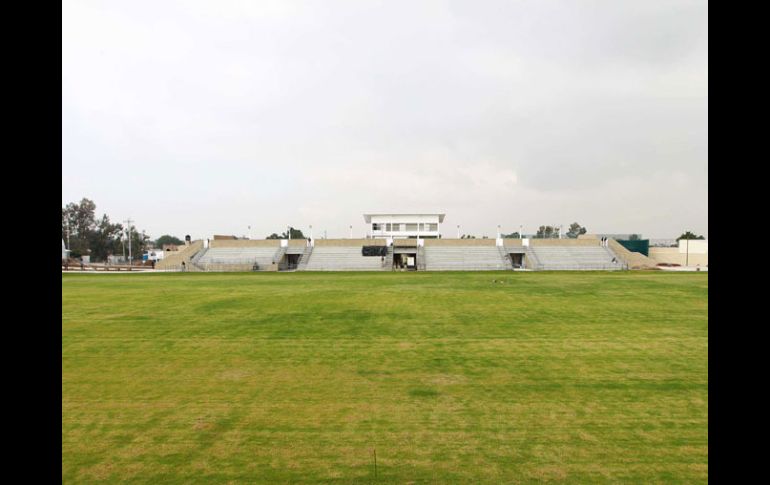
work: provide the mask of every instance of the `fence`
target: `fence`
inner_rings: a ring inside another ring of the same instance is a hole
[[[598,265],[582,265],[578,264],[572,265],[556,265],[547,267],[547,265],[541,264],[534,264],[530,269],[537,271],[561,271],[565,270],[572,271],[608,271],[627,270],[629,269],[627,264],[619,263],[618,264]]]
[[[269,271],[274,270],[275,266],[270,264],[261,263],[254,259],[232,260],[219,260],[215,259],[207,262],[189,263],[166,266],[161,269],[155,271],[172,272],[238,272]]]

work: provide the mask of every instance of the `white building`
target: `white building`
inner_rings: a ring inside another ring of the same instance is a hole
[[[445,214],[364,214],[365,221],[369,226],[368,233],[370,237],[377,238],[439,238],[440,234],[441,224],[444,220]]]

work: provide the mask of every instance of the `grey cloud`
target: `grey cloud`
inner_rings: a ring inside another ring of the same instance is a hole
[[[345,236],[350,222],[364,230],[360,214],[367,210],[412,210],[416,207],[446,211],[449,219],[479,233],[502,222],[511,226],[580,221],[611,232],[635,231],[658,237],[674,237],[686,227],[707,234],[707,3],[698,1],[634,2],[331,2],[202,2],[103,4],[72,1],[63,3],[62,143],[63,203],[91,195],[108,214],[143,221],[150,233],[243,233],[248,224],[261,237],[289,223],[328,227],[330,236]],[[130,183],[143,186],[140,199]]]

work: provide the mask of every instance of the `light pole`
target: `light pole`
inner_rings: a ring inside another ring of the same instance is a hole
[[[132,266],[132,250],[131,241],[132,237],[131,230],[131,224],[133,221],[129,218],[125,221],[127,225],[128,238],[129,248],[129,265]]]
[[[352,225],[349,226],[350,232],[350,239],[354,238],[353,237],[353,232]]]
[[[291,226],[287,226],[288,241],[289,240],[291,240]]]
[[[460,239],[460,226],[458,223],[457,228],[457,239]]]
[[[312,231],[313,226],[311,225],[309,226],[310,232],[310,238],[312,241],[313,237],[313,229]]]
[[[520,225],[520,229],[519,233],[520,235],[520,239],[523,239],[523,225]]]
[[[686,240],[686,267],[690,266],[689,265],[689,236]]]
[[[501,237],[501,225],[498,224],[497,227],[497,239],[500,239]]]
[[[69,216],[66,221],[66,227],[67,245],[67,249],[70,250],[71,249],[70,244],[70,225]]]
[[[250,241],[251,239],[251,227],[250,225],[246,226],[248,227],[248,235]]]

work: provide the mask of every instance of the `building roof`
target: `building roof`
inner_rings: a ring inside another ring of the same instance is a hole
[[[371,216],[391,216],[395,217],[404,216],[415,216],[434,215],[439,217],[439,222],[444,222],[445,213],[370,213],[368,214],[364,214],[364,218],[366,223],[371,223]]]

